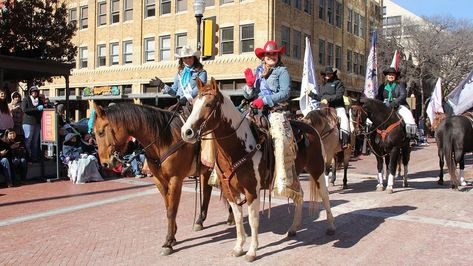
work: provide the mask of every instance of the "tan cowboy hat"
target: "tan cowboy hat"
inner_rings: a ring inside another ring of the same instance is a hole
[[[268,41],[267,41],[263,48],[256,48],[255,51],[256,56],[260,59],[264,56],[265,53],[278,53],[281,55],[285,53],[285,46],[282,46],[282,47],[278,49],[278,46],[276,42],[272,40]]]
[[[198,58],[199,56],[200,58],[200,51],[194,51],[191,46],[187,45],[184,45],[181,49],[178,54],[175,54],[175,57],[179,59],[185,57],[189,57],[194,56]]]

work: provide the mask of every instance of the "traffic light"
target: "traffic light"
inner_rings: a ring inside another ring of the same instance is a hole
[[[218,54],[218,39],[217,32],[219,31],[219,27],[216,23],[216,18],[215,16],[213,17],[205,18],[203,21],[203,37],[202,56],[203,60],[208,60],[213,59],[216,57],[214,56]]]

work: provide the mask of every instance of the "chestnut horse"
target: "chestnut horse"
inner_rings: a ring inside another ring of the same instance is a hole
[[[248,205],[249,222],[251,230],[251,242],[245,259],[252,262],[256,257],[256,252],[258,248],[258,236],[260,201],[260,190],[269,188],[272,182],[265,177],[272,176],[267,163],[271,160],[264,156],[266,149],[264,139],[255,137],[252,132],[250,123],[238,110],[229,98],[223,95],[219,90],[214,78],[205,86],[198,81],[199,93],[195,99],[193,109],[191,114],[181,130],[182,138],[186,141],[193,143],[201,137],[205,138],[212,131],[214,135],[217,150],[216,163],[217,174],[224,194],[231,205],[235,219],[237,236],[236,243],[232,251],[232,256],[240,256],[244,254],[243,247],[246,237],[243,223],[242,210],[241,206],[245,201]],[[311,196],[321,197],[325,208],[329,226],[327,230],[327,234],[333,234],[335,229],[333,217],[330,206],[328,191],[323,177],[324,167],[323,147],[319,136],[316,130],[308,124],[298,121],[293,121],[304,133],[305,141],[299,142],[295,164],[297,175],[304,169],[311,175]],[[301,222],[303,196],[298,200],[294,200],[295,208],[294,220],[288,232],[288,236],[294,236]],[[245,200],[239,199],[242,194]]]
[[[115,167],[120,163],[119,156],[123,156],[126,151],[129,136],[135,137],[145,149],[145,155],[150,169],[153,174],[155,183],[165,201],[166,213],[168,220],[168,229],[166,239],[162,247],[161,255],[170,255],[173,251],[173,246],[176,242],[175,236],[177,231],[176,216],[178,210],[184,178],[189,176],[200,175],[203,193],[203,200],[199,216],[194,225],[195,230],[201,229],[206,216],[211,194],[212,187],[207,184],[210,174],[209,169],[200,164],[200,173],[196,173],[198,164],[197,160],[199,151],[195,145],[183,142],[180,136],[180,128],[184,124],[178,114],[149,106],[121,103],[105,108],[95,105],[96,113],[96,119],[94,125],[94,131],[96,138],[100,160],[104,167]]]
[[[343,181],[343,189],[348,189],[347,180],[347,171],[352,150],[354,146],[355,137],[351,135],[351,142],[347,148],[343,149],[341,144],[339,135],[340,133],[338,125],[338,118],[334,108],[325,107],[321,109],[310,111],[302,120],[312,125],[319,133],[324,144],[324,148],[326,156],[325,160],[326,168],[325,173],[326,183],[330,183],[334,185],[336,178],[336,171],[339,162],[343,162],[343,168],[344,172]],[[329,181],[329,170],[332,170],[332,176]]]
[[[409,139],[406,134],[404,124],[401,117],[398,116],[396,109],[387,107],[384,103],[376,99],[363,98],[361,101],[362,105],[353,105],[352,109],[355,128],[355,132],[361,132],[366,131],[364,127],[368,118],[374,123],[367,133],[361,133],[368,137],[368,142],[372,151],[375,155],[377,160],[378,180],[377,190],[384,191],[383,176],[383,159],[385,159],[388,166],[388,174],[386,190],[389,194],[393,192],[394,178],[398,164],[398,160],[401,159],[404,167],[403,186],[408,187],[407,177],[408,171],[408,164],[410,157],[410,150]]]

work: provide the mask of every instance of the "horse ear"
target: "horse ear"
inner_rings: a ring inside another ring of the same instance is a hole
[[[200,79],[198,78],[196,79],[197,87],[199,90],[204,86],[204,85]]]
[[[216,91],[218,90],[218,86],[216,81],[214,77],[212,77],[211,80],[211,84],[213,89]]]
[[[105,115],[105,113],[102,107],[99,105],[95,103],[94,102],[94,107],[96,111],[96,116],[99,117],[104,117]]]

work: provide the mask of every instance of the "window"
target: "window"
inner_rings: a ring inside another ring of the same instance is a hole
[[[290,4],[291,0],[282,0],[283,3],[290,5],[291,3]]]
[[[360,59],[359,66],[360,70],[359,71],[360,75],[363,75],[364,74],[366,70],[365,69],[365,56],[360,54]]]
[[[145,45],[144,54],[144,62],[153,62],[155,59],[155,38],[153,37],[149,37],[151,38],[145,38],[144,41],[144,47]]]
[[[97,21],[98,26],[106,25],[106,14],[107,10],[106,5],[108,3],[104,2],[100,2],[99,4],[98,2]]]
[[[353,12],[353,10],[352,9],[348,9],[347,24],[347,31],[351,33],[353,32],[352,29]]]
[[[76,24],[77,22],[77,9],[75,8],[71,8],[69,11],[69,23],[73,23]]]
[[[216,5],[215,4],[215,0],[205,0],[205,7],[208,7]]]
[[[165,35],[167,36],[163,36],[159,37],[160,41],[160,49],[159,60],[161,61],[166,60],[170,60],[171,58],[171,48],[170,39],[171,39],[169,35]]]
[[[338,70],[339,69],[341,68],[341,64],[342,50],[340,46],[336,45],[335,52],[335,66]]]
[[[220,44],[220,48],[221,54],[230,54],[234,53],[234,38],[233,27],[226,27],[221,29],[220,34],[221,39]]]
[[[329,23],[333,25],[334,23],[334,0],[327,0],[327,19]]]
[[[88,27],[88,6],[84,6],[80,7],[80,29],[87,29]]]
[[[327,56],[327,64],[331,66],[333,66],[334,58],[334,44],[332,43],[327,42],[327,51],[328,49]]]
[[[79,50],[79,68],[87,68],[88,66],[88,52],[87,47],[80,47]]]
[[[155,0],[145,0],[145,18],[152,17],[154,17],[156,14],[155,4]]]
[[[253,52],[254,50],[254,24],[250,24],[248,25],[244,25],[240,26],[240,38],[241,42],[240,47],[240,51],[241,53],[248,52]]]
[[[170,14],[171,12],[171,0],[160,0],[160,15]]]
[[[187,0],[177,0],[176,3],[176,12],[180,12],[188,10],[187,9]]]
[[[128,21],[133,20],[133,0],[124,0],[124,6],[123,4],[124,12],[124,21]]]
[[[220,3],[221,5],[229,3],[233,3],[235,1],[233,0],[220,0]]]
[[[101,45],[97,45],[97,66],[100,67],[105,66],[106,64],[106,45],[104,44],[99,44]]]
[[[119,43],[117,42],[115,43],[110,43],[110,49],[109,64],[112,65],[118,65],[119,63]]]
[[[360,34],[359,36],[363,38],[365,37],[365,18],[364,16],[360,16],[360,27],[359,25],[360,30]]]
[[[383,26],[400,25],[402,20],[401,17],[402,16],[390,16],[392,17],[387,17],[383,19],[383,23],[382,21]]]
[[[112,0],[110,6],[111,4],[111,9],[110,24],[119,23],[120,19],[119,17],[120,15],[120,10],[119,8],[120,0]]]
[[[293,57],[300,59],[301,57],[301,32],[293,30]]]
[[[357,36],[359,36],[359,19],[360,15],[359,14],[355,12],[354,19],[353,30],[353,34]]]
[[[290,48],[290,31],[289,27],[283,26],[281,26],[281,45],[287,47],[285,48]],[[290,49],[286,49],[285,52],[285,54],[286,56],[290,56]]]
[[[133,45],[131,40],[129,41],[124,41],[123,44],[123,57],[122,55],[123,64],[129,64],[133,62]]]
[[[383,9],[382,14],[384,17],[386,14],[386,6],[383,6],[382,11]]]
[[[311,15],[312,13],[312,1],[314,0],[304,0],[304,11],[309,14]]]
[[[294,2],[294,7],[300,10],[302,10],[302,5],[301,0],[293,0]]]
[[[342,23],[343,5],[341,3],[337,2],[335,2],[336,7],[335,12],[335,23],[336,27],[340,28],[342,27]]]
[[[180,34],[176,34],[175,37],[175,53],[178,54],[179,54],[183,46],[187,44],[187,35],[186,33],[182,33]]]
[[[319,40],[319,64],[321,65],[325,65],[325,41],[323,40]]]
[[[347,50],[347,71],[348,73],[352,72],[352,52],[351,50]]]
[[[360,74],[358,73],[359,69],[359,54],[355,52],[353,54],[354,59],[353,62],[354,60],[353,67],[353,72],[356,74]]]
[[[325,0],[319,0],[319,19],[324,20],[325,18]]]

